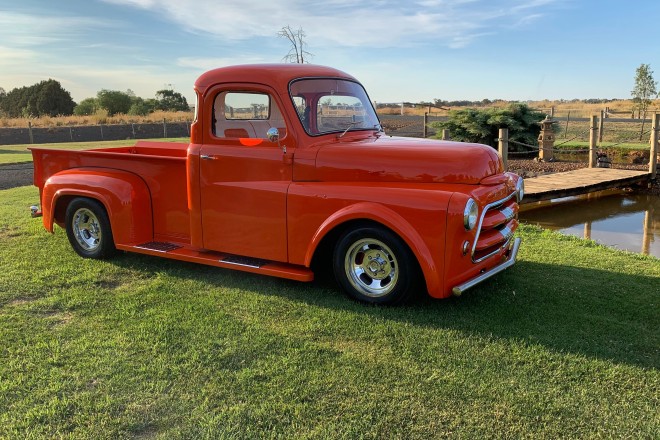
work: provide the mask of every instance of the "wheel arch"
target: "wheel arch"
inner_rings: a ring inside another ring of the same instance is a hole
[[[416,263],[424,276],[428,291],[437,290],[441,283],[439,267],[437,268],[431,252],[420,235],[410,223],[398,213],[387,207],[377,203],[364,202],[348,206],[338,211],[323,222],[314,235],[308,248],[305,258],[305,266],[310,267],[314,263],[326,257],[328,252],[332,249],[334,243],[345,231],[364,226],[373,226],[385,228],[401,239],[415,257]]]
[[[53,232],[54,223],[63,226],[67,207],[74,199],[80,197],[92,199],[98,201],[105,209],[109,219],[114,239],[116,244],[127,244],[148,241],[153,238],[153,222],[150,192],[145,182],[138,176],[132,173],[120,170],[104,169],[92,168],[94,169],[76,169],[63,171],[50,177],[44,185],[42,201],[43,221],[45,227],[48,231]]]

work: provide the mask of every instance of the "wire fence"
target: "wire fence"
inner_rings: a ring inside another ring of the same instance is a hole
[[[118,140],[181,137],[190,137],[190,123],[164,120],[160,123],[103,124],[82,126],[39,127],[7,128],[0,128],[0,145],[8,145]],[[642,149],[648,148],[649,120],[605,118],[599,122],[597,148],[604,150],[618,147],[624,144],[636,144]],[[589,118],[572,118],[567,116],[565,120],[559,119],[554,120],[554,134],[559,142],[554,144],[553,148],[544,150],[561,156],[561,160],[570,160],[569,156],[574,155],[576,160],[583,161],[589,150],[588,146],[591,130]],[[380,114],[379,116],[386,133],[394,136],[439,138],[440,134],[433,123],[447,121],[447,116],[426,115],[402,115]],[[515,148],[507,153],[512,156],[523,157],[538,153],[540,146],[509,139],[509,143],[525,149]],[[622,157],[621,160],[640,163],[639,153],[632,153],[626,157]],[[645,161],[651,160],[646,152]],[[565,145],[569,148],[558,148]]]
[[[102,141],[115,140],[190,137],[190,122],[171,122],[165,120],[159,123],[100,124],[96,125],[76,126],[34,127],[29,123],[27,127],[17,128],[0,128],[0,145],[14,145],[29,144]]]

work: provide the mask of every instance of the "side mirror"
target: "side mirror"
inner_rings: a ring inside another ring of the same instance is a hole
[[[272,127],[268,129],[266,134],[267,138],[270,142],[277,142],[281,149],[282,148],[284,154],[286,154],[286,146],[284,146],[280,145],[280,136],[279,131],[276,127]]]
[[[279,131],[277,128],[273,127],[269,128],[266,134],[267,137],[270,142],[279,142]]]

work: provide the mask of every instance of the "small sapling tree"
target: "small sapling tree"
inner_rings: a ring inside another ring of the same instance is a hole
[[[631,92],[634,104],[634,109],[637,109],[642,120],[642,123],[639,140],[642,140],[644,129],[644,125],[647,111],[651,103],[651,98],[657,95],[657,81],[654,80],[653,76],[653,72],[648,64],[641,64],[636,70],[634,89]]]

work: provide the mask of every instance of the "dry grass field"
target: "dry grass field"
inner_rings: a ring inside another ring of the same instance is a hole
[[[613,113],[609,117],[626,118],[632,117],[633,103],[631,99],[622,99],[604,103],[588,103],[581,101],[554,101],[550,100],[532,101],[526,103],[531,107],[549,113],[553,106],[555,110],[555,117],[560,118],[565,118],[570,114],[570,118],[586,118],[593,114],[598,114],[607,107]],[[416,105],[413,107],[406,106],[403,110],[403,115],[422,115],[427,112],[434,116],[447,116],[448,110],[422,105]],[[393,105],[388,107],[381,107],[377,110],[379,114],[386,114],[397,115],[401,114],[401,107],[397,105]],[[660,112],[660,98],[653,101],[648,111],[649,115],[655,111]],[[503,107],[511,103],[510,101],[498,101],[485,106],[477,108],[499,107]],[[451,107],[451,109],[459,109],[465,107]]]
[[[96,114],[87,116],[68,116],[29,118],[10,118],[0,117],[0,127],[26,127],[30,121],[33,127],[50,127],[104,124],[120,124],[160,122],[164,119],[170,122],[184,122],[193,120],[193,112],[170,112],[158,111],[146,116],[140,116],[120,114],[109,116],[105,110],[99,110]],[[609,117],[624,118],[630,118],[632,114],[633,104],[632,100],[617,100],[606,103],[589,103],[583,102],[542,100],[526,102],[531,107],[549,113],[551,108],[555,108],[555,117],[566,119],[570,112],[570,118],[586,118],[593,114],[598,114],[607,107],[612,112]],[[434,116],[448,116],[448,110],[417,104],[413,106],[404,106],[403,115],[422,115],[427,112]],[[382,115],[398,115],[402,114],[401,106],[396,105],[385,107],[378,107],[378,113]],[[651,114],[655,111],[660,112],[660,99],[653,101],[647,113]],[[512,102],[506,101],[497,101],[481,108],[505,106]],[[452,107],[452,109],[459,109],[464,107]]]
[[[188,122],[193,120],[193,112],[173,112],[157,111],[145,116],[118,114],[110,117],[105,110],[99,110],[94,115],[84,116],[62,116],[54,117],[44,116],[36,118],[10,118],[0,117],[0,127],[27,127],[30,121],[33,127],[45,127],[78,126],[104,124],[121,124],[162,122],[164,118],[167,122]]]

